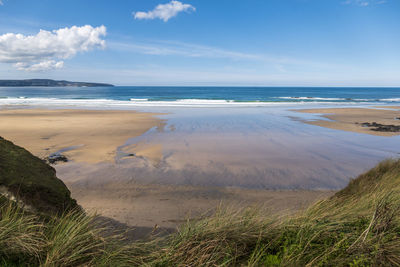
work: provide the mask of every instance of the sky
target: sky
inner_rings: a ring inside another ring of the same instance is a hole
[[[19,79],[44,78],[113,83],[119,85],[222,86],[400,86],[400,0],[204,0],[115,0],[0,0],[0,79]]]

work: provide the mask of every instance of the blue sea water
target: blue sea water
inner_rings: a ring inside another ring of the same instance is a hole
[[[285,103],[307,103],[311,102],[322,103],[400,103],[400,88],[356,87],[255,87],[154,87],[132,86],[118,86],[114,87],[0,87],[0,104],[32,104],[52,100],[62,103],[89,103],[95,104],[96,100],[105,103],[140,105],[187,105],[191,106],[206,105],[263,105]]]

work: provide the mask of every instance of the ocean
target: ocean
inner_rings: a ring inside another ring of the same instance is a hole
[[[157,87],[135,86],[117,86],[115,87],[0,87],[0,105],[51,104],[61,105],[98,106],[187,106],[195,107],[200,106],[260,106],[282,104],[305,104],[309,103],[322,104],[381,104],[400,103],[400,88],[358,87],[235,87]]]

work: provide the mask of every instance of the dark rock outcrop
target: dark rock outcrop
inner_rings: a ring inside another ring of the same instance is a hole
[[[398,125],[387,125],[374,122],[370,123],[366,122],[361,124],[362,127],[370,127],[372,131],[387,132],[400,132],[400,126]]]
[[[68,158],[62,154],[58,153],[54,153],[56,154],[51,154],[51,155],[45,158],[45,162],[49,164],[57,164],[59,162],[68,162]]]

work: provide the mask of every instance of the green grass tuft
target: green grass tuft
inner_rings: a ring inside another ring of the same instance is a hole
[[[43,225],[35,216],[27,214],[20,208],[11,202],[6,202],[2,201],[3,203],[0,209],[0,257],[4,263],[5,262],[19,264],[27,260],[32,257],[37,258],[39,257],[41,247],[45,246],[45,242],[42,230],[43,229]]]

